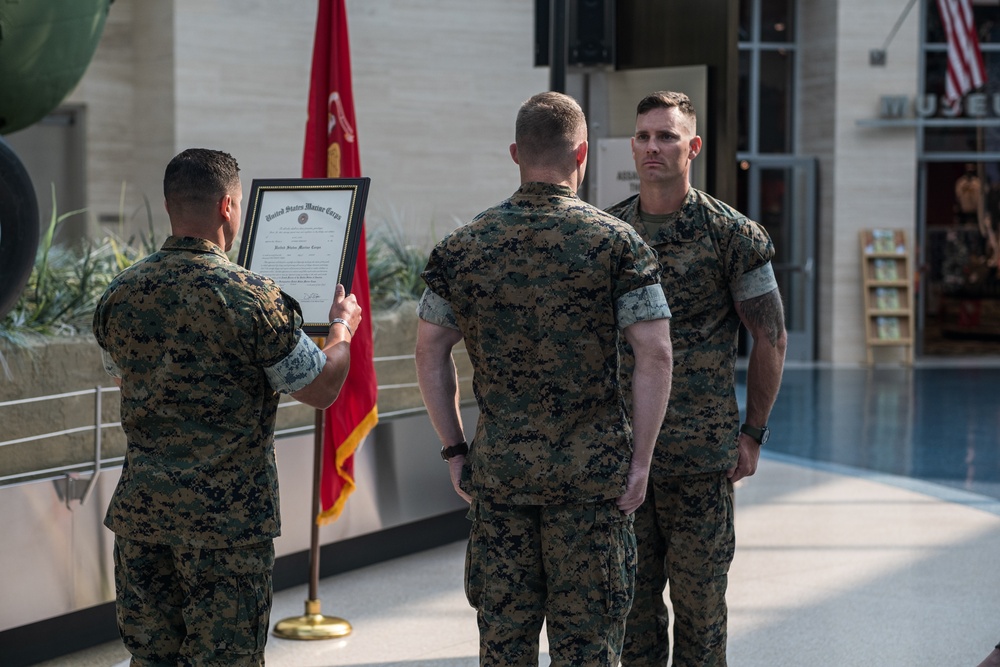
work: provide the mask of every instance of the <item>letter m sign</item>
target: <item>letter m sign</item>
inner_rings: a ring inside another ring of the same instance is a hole
[[[904,96],[882,96],[881,101],[880,116],[883,118],[901,118],[905,116],[907,109],[908,99]]]

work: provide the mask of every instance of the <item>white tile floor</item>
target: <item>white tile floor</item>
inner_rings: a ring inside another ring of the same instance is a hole
[[[831,667],[975,667],[1000,639],[1000,502],[911,480],[809,464],[773,455],[762,461],[758,474],[737,488],[737,553],[730,577],[729,667],[797,667],[816,664]],[[322,613],[341,616],[354,625],[352,635],[340,640],[304,642],[270,638],[265,656],[270,667],[396,666],[463,667],[478,664],[476,618],[461,592],[464,544],[457,543],[321,581]],[[127,655],[117,642],[45,663],[45,667],[109,667],[127,664]],[[302,615],[306,592],[303,586],[276,594],[272,620]],[[539,664],[549,664],[543,653]]]

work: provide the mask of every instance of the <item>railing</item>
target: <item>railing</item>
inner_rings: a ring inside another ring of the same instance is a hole
[[[90,394],[94,395],[95,423],[88,425],[4,441],[0,441],[0,447],[43,440],[61,436],[90,431],[94,431],[94,457],[93,462],[74,464],[10,475],[0,476],[0,486],[28,482],[53,480],[67,477],[68,486],[76,486],[75,482],[80,472],[91,468],[93,475],[79,498],[83,503],[88,499],[100,474],[103,465],[123,462],[123,457],[117,457],[101,460],[102,429],[120,426],[120,422],[102,423],[103,394],[120,391],[117,387],[104,387],[98,386],[91,390],[82,390],[52,395],[0,402],[0,408],[10,407],[48,401],[53,401]]]
[[[45,481],[66,480],[65,497],[67,504],[72,500],[80,500],[82,504],[88,500],[103,469],[120,466],[124,461],[124,456],[102,458],[102,435],[105,429],[120,428],[121,422],[102,422],[103,398],[105,394],[120,392],[119,388],[97,386],[92,389],[0,402],[0,410],[17,406],[48,401],[58,401],[81,396],[94,395],[94,423],[61,430],[8,440],[0,441],[0,448],[13,445],[41,441],[62,436],[93,431],[93,460],[84,462],[0,476],[0,487]],[[394,410],[379,414],[380,420],[387,420],[425,413],[426,409],[421,406]],[[275,430],[275,438],[288,437],[314,432],[314,424]],[[378,392],[417,388],[417,382],[379,385]],[[403,361],[413,359],[413,355],[400,355],[389,357],[376,357],[375,362]],[[278,409],[282,409],[302,405],[293,399],[280,402]],[[92,473],[85,485],[81,475]],[[470,378],[460,378],[461,382]]]

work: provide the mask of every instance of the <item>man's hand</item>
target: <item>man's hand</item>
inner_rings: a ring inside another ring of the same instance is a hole
[[[648,468],[634,470],[631,466],[627,477],[626,492],[617,498],[616,502],[618,509],[627,515],[634,513],[645,499],[649,470]]]
[[[736,466],[727,470],[727,474],[730,480],[734,483],[745,477],[751,476],[755,474],[757,468],[760,455],[761,445],[756,442],[752,437],[744,433],[739,433],[737,442],[738,456],[738,460]]]
[[[458,495],[464,499],[467,503],[471,503],[471,497],[460,488],[460,483],[463,469],[466,457],[463,455],[457,455],[448,460],[449,470],[453,486]]]
[[[331,322],[335,319],[342,319],[346,321],[350,329],[352,335],[358,331],[362,316],[362,308],[357,302],[355,295],[346,295],[346,291],[343,285],[337,284],[335,291],[334,300],[329,312],[329,321]]]
[[[326,362],[320,374],[307,386],[291,394],[297,401],[323,411],[335,401],[346,379],[350,366],[350,342],[361,321],[362,311],[354,295],[346,295],[344,286],[337,284],[335,291],[334,301],[329,313],[330,321],[338,317],[346,321],[350,330],[339,324],[330,327],[323,351],[326,356]]]

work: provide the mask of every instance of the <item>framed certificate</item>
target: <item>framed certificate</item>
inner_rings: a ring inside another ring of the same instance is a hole
[[[370,179],[253,179],[249,201],[245,204],[246,215],[238,257],[239,264],[276,282],[282,290],[300,303],[304,321],[303,330],[310,335],[325,336],[328,332],[328,318],[337,283],[342,284],[350,294],[357,256]]]

